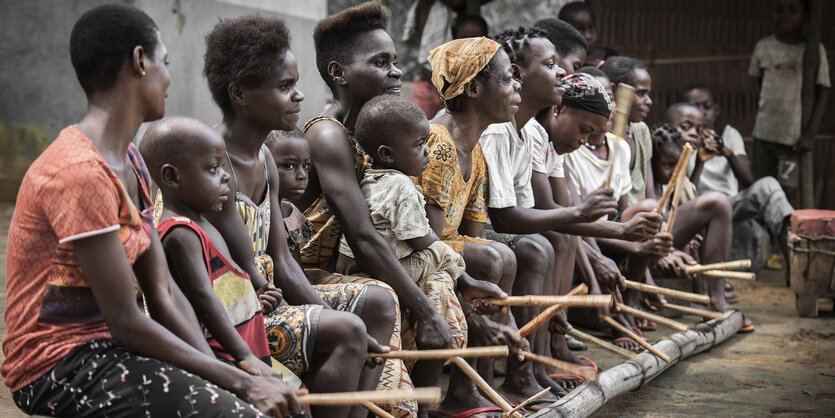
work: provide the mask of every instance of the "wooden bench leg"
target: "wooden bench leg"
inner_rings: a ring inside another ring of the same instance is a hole
[[[818,299],[817,294],[796,294],[796,309],[799,316],[804,317],[818,317]]]

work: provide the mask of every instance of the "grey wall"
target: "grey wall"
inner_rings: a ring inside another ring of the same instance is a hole
[[[97,5],[115,2],[98,0],[28,0],[20,1],[0,0],[0,58],[3,64],[0,68],[0,121],[9,126],[23,123],[39,126],[52,138],[64,126],[79,120],[86,110],[86,102],[69,60],[69,35],[73,24],[84,12]],[[171,80],[167,104],[167,115],[187,115],[212,123],[219,121],[220,114],[211,99],[205,80],[201,75],[205,46],[204,37],[219,19],[255,13],[280,17],[286,22],[292,35],[292,49],[299,61],[300,87],[306,97],[302,107],[302,122],[320,113],[327,99],[327,90],[316,70],[312,34],[314,23],[326,15],[326,0],[121,0],[120,2],[134,5],[149,14],[159,26],[163,40],[169,51]]]

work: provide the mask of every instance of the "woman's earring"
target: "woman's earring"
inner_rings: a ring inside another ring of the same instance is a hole
[[[142,70],[141,75],[140,73],[140,78],[145,76],[146,74],[145,70]]]

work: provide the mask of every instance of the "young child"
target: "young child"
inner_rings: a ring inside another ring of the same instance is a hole
[[[588,45],[587,53],[585,57],[585,65],[596,67],[598,66],[609,57],[619,55],[618,51],[612,48],[597,45],[596,43],[598,36],[595,18],[588,3],[584,1],[574,1],[564,5],[560,10],[558,17],[561,20],[566,22],[576,29],[581,33]]]
[[[811,160],[801,164],[800,157],[810,151],[825,110],[830,84],[828,62],[823,44],[819,46],[820,57],[815,79],[815,93],[809,119],[804,125],[802,118],[801,94],[803,81],[803,63],[806,46],[806,41],[803,31],[808,15],[808,0],[777,0],[774,16],[777,26],[776,34],[763,38],[756,45],[750,62],[749,75],[757,79],[760,87],[758,110],[753,131],[754,143],[754,173],[757,178],[768,176],[775,177],[793,200],[797,195],[796,190],[803,185],[811,185],[813,180]],[[812,194],[804,192],[801,196],[804,208],[813,204]]]

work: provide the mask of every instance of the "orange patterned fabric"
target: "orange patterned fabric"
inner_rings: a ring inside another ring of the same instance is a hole
[[[487,223],[488,217],[485,203],[487,186],[487,167],[481,147],[477,144],[472,153],[470,178],[464,180],[459,164],[455,145],[447,129],[441,125],[431,125],[427,143],[430,150],[430,162],[418,180],[427,204],[440,207],[444,212],[444,229],[440,238],[457,252],[462,254],[464,243],[488,244],[492,241],[481,238],[465,236],[458,233],[458,229],[463,219],[480,223]]]
[[[432,82],[444,100],[449,100],[461,94],[468,83],[489,63],[500,47],[498,43],[485,37],[476,37],[452,40],[431,50],[428,60],[432,68]]]
[[[61,131],[58,137],[33,163],[22,182],[8,236],[7,269],[7,299],[5,315],[8,336],[3,343],[5,361],[0,369],[10,390],[16,391],[50,370],[76,347],[93,339],[110,338],[110,333],[74,252],[73,241],[92,236],[117,231],[130,264],[149,248],[153,232],[152,211],[147,170],[137,149],[132,145],[128,149],[128,156],[139,183],[139,194],[143,208],[137,209],[120,180],[106,163],[91,140],[73,125]],[[119,278],[113,280],[132,280],[127,277]]]

